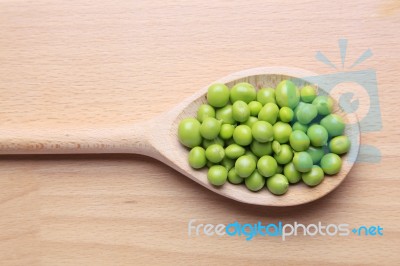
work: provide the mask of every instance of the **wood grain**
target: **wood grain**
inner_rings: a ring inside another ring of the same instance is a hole
[[[342,185],[329,195],[313,203],[297,207],[283,208],[256,207],[234,202],[208,191],[170,168],[148,157],[132,155],[20,156],[1,157],[0,165],[0,265],[84,265],[181,264],[278,264],[284,260],[288,264],[356,264],[395,265],[399,260],[399,179],[398,175],[400,139],[397,115],[400,53],[398,29],[400,25],[400,9],[397,1],[288,1],[218,1],[214,3],[171,1],[44,1],[0,1],[0,130],[12,128],[71,128],[94,124],[104,127],[149,119],[165,111],[214,80],[240,70],[256,67],[280,65],[303,68],[321,74],[336,72],[314,59],[315,51],[322,51],[337,65],[341,65],[337,44],[338,38],[347,38],[349,42],[345,66],[349,66],[366,49],[371,48],[374,56],[353,70],[376,69],[383,128],[378,132],[364,132],[360,142],[378,147],[383,155],[379,164],[360,163],[356,165]],[[243,238],[187,237],[187,224],[190,219],[197,219],[199,223],[264,222],[340,223],[378,225],[384,226],[384,237],[294,237],[284,242],[276,238],[258,238],[247,242]]]

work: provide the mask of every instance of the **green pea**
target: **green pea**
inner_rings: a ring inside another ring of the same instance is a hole
[[[245,125],[246,125],[250,127],[251,129],[253,125],[253,124],[258,121],[259,121],[257,117],[251,116],[250,116],[248,120],[245,122],[240,124]]]
[[[309,186],[315,186],[319,184],[323,181],[324,177],[324,171],[319,166],[315,165],[313,165],[310,171],[302,174],[302,178],[303,182]]]
[[[233,134],[233,138],[236,143],[242,146],[246,146],[250,144],[252,141],[252,135],[250,127],[249,127],[245,125],[240,125],[236,127]]]
[[[232,105],[228,105],[216,110],[216,117],[218,120],[222,120],[222,123],[225,124],[236,124],[236,122],[233,118],[232,109]]]
[[[351,143],[348,137],[346,136],[338,136],[336,137],[335,137],[330,141],[329,146],[330,151],[334,153],[339,155],[347,153],[349,151],[351,144]]]
[[[203,138],[211,140],[216,138],[219,134],[221,127],[221,122],[212,117],[206,117],[200,127],[200,131],[201,135]]]
[[[265,177],[269,177],[275,174],[277,170],[277,163],[275,159],[272,156],[266,155],[260,158],[257,163],[257,168],[260,174],[264,176]]]
[[[293,131],[298,130],[303,131],[305,133],[307,132],[308,126],[300,123],[301,122],[295,122],[292,127],[292,129]]]
[[[222,107],[226,105],[228,103],[230,94],[229,92],[229,88],[224,84],[212,84],[208,89],[207,96],[207,100],[210,105],[216,107]]]
[[[200,147],[193,147],[189,153],[188,161],[190,166],[195,169],[199,169],[205,166],[207,162],[206,155],[205,157],[205,152],[204,148]]]
[[[284,175],[280,174],[276,174],[271,177],[267,179],[267,187],[270,192],[276,195],[281,195],[285,194],[288,190],[289,186],[289,183],[287,179]]]
[[[307,150],[310,144],[310,140],[309,138],[303,131],[299,130],[296,130],[291,133],[289,140],[291,147],[296,151],[303,151]]]
[[[245,178],[249,177],[253,172],[256,168],[256,163],[252,157],[247,155],[243,155],[236,160],[235,164],[235,168],[236,172],[240,177]]]
[[[208,160],[214,163],[218,163],[221,162],[225,155],[225,153],[224,148],[220,145],[216,144],[212,144],[206,149],[205,153]]]
[[[248,189],[255,192],[260,190],[264,187],[265,183],[265,179],[256,169],[249,177],[245,179],[245,184]]]
[[[243,101],[246,103],[248,103],[255,100],[256,98],[256,92],[255,88],[251,84],[244,82],[236,84],[232,88],[230,94],[230,99],[232,103],[233,103],[239,100]]]
[[[275,154],[274,157],[277,162],[277,163],[282,164],[286,164],[290,162],[292,160],[293,156],[292,148],[288,145],[287,144],[283,144],[282,143],[280,152]]]
[[[263,106],[260,102],[256,101],[251,101],[248,105],[248,106],[250,110],[250,115],[253,116],[257,116],[260,111],[261,110]]]
[[[288,179],[289,183],[290,183],[294,184],[299,182],[301,179],[301,173],[298,171],[296,169],[292,161],[284,166],[283,172],[286,178]]]
[[[320,95],[322,96],[318,96],[313,100],[312,104],[316,106],[319,114],[322,115],[327,115],[333,112],[334,103],[332,99],[328,96],[326,96]]]
[[[300,101],[298,105],[297,105],[295,109],[293,109],[294,113],[294,116],[292,121],[293,123],[298,122],[297,120],[297,116],[299,112],[299,110],[307,103],[305,103],[301,101]]]
[[[321,165],[321,167],[326,174],[331,175],[337,174],[340,170],[342,166],[342,161],[340,157],[336,154],[332,153],[328,153],[322,157],[320,165]]]
[[[226,182],[228,174],[228,172],[226,168],[220,165],[213,165],[215,166],[211,166],[208,171],[208,180],[212,185],[217,186],[221,186]]]
[[[310,171],[313,165],[313,162],[311,156],[306,152],[299,152],[295,154],[293,158],[293,163],[297,171],[302,172],[306,172]]]
[[[237,174],[235,168],[233,168],[229,170],[228,175],[228,181],[233,184],[238,184],[242,183],[244,179],[238,175]]]
[[[224,141],[220,138],[218,137],[212,140],[203,139],[202,145],[204,149],[206,149],[210,146],[214,144],[217,144],[221,146],[224,146]]]
[[[248,106],[244,101],[238,100],[232,106],[232,113],[233,119],[234,119],[238,122],[243,122],[247,121],[250,116],[250,110]]]
[[[272,126],[277,120],[279,112],[279,108],[276,104],[272,103],[266,103],[260,111],[258,115],[258,119],[264,121],[269,122]]]
[[[253,159],[253,160],[256,164],[258,161],[258,157],[250,150],[246,150],[245,154],[244,155],[248,156]]]
[[[327,144],[328,137],[328,133],[326,129],[323,126],[315,124],[311,126],[310,126],[307,131],[307,136],[308,136],[310,140],[312,145],[315,147],[319,147],[323,146]]]
[[[255,140],[251,143],[250,148],[251,150],[256,156],[261,157],[265,155],[270,155],[272,152],[272,147],[271,142],[261,143]]]
[[[282,122],[286,122],[287,123],[293,120],[294,114],[293,110],[288,107],[282,107],[279,111],[279,117]]]
[[[275,96],[275,89],[271,88],[261,88],[257,93],[257,101],[264,105],[268,103],[276,103]]]
[[[232,159],[236,159],[243,155],[244,155],[246,150],[241,146],[236,144],[232,144],[225,148],[225,153],[227,157]]]
[[[313,119],[317,117],[318,113],[317,109],[314,104],[303,103],[303,104],[299,106],[299,107],[295,112],[297,121],[303,124],[309,124]]]
[[[310,146],[306,152],[311,156],[313,163],[314,164],[318,164],[322,158],[325,154],[325,152],[323,148],[321,147],[316,147]]]
[[[300,92],[301,98],[302,101],[308,103],[313,102],[313,101],[316,97],[316,93],[315,89],[311,86],[309,85],[307,85],[303,87]]]
[[[334,114],[329,114],[331,115],[328,115],[321,120],[320,123],[327,131],[330,137],[332,137],[339,136],[343,134],[345,128],[345,124],[342,118],[338,115]]]
[[[215,109],[211,106],[207,104],[202,104],[199,108],[197,112],[197,118],[199,122],[203,122],[203,120],[207,117],[211,117],[215,118]]]
[[[299,90],[298,90],[293,82],[289,80],[282,80],[278,85],[275,91],[277,104],[281,107],[285,107],[283,106],[289,107],[293,110],[298,104],[300,99],[300,95]]]
[[[225,167],[228,171],[234,167],[235,163],[235,161],[226,157],[224,157],[222,161],[221,160],[220,164]]]
[[[273,152],[277,154],[278,153],[281,151],[281,145],[278,141],[274,140],[272,143],[272,148]]]
[[[255,139],[259,142],[268,142],[273,140],[273,128],[271,124],[265,121],[258,121],[254,123],[251,129],[252,129],[252,134],[254,138]]]
[[[289,141],[289,138],[292,132],[292,129],[290,125],[279,121],[280,122],[275,123],[273,127],[273,133],[274,139],[278,141],[280,144],[285,143]]]
[[[224,124],[222,125],[220,130],[219,135],[222,139],[227,140],[231,138],[232,138],[235,126],[230,124]]]
[[[202,141],[202,138],[200,132],[200,123],[197,119],[193,118],[186,118],[182,120],[181,120],[178,127],[178,138],[181,143],[182,144],[187,147],[192,148],[200,145]]]

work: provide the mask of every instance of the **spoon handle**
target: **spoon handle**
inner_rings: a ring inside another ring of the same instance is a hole
[[[152,147],[148,138],[148,122],[140,122],[135,124],[119,126],[97,127],[95,125],[85,128],[59,128],[37,129],[28,128],[10,129],[0,129],[0,154],[71,154],[94,153],[127,153],[148,154],[152,152]]]

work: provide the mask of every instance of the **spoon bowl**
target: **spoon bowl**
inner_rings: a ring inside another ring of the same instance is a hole
[[[206,95],[209,85],[202,89],[176,106],[171,110],[148,121],[127,125],[104,127],[92,126],[84,129],[80,128],[64,128],[41,130],[35,130],[26,128],[12,129],[1,129],[0,134],[0,154],[60,154],[83,153],[135,153],[150,156],[168,165],[194,181],[218,194],[240,202],[257,205],[272,206],[291,206],[303,204],[320,198],[332,191],[341,184],[348,174],[356,159],[360,144],[360,132],[357,118],[354,113],[345,113],[336,101],[334,112],[342,116],[346,123],[345,133],[352,141],[350,151],[342,157],[343,163],[341,171],[337,174],[332,176],[326,176],[323,182],[318,186],[311,188],[302,183],[291,185],[287,193],[280,196],[273,195],[265,188],[258,192],[251,192],[243,185],[226,184],[221,187],[216,187],[207,182],[207,169],[195,170],[188,165],[188,149],[179,143],[177,134],[179,122],[184,118],[191,117],[196,117],[197,110],[200,105],[206,102]],[[315,74],[301,69],[278,67],[256,68],[235,73],[214,82],[223,83],[230,87],[240,82],[249,82],[258,89],[264,87],[276,87],[280,81],[294,78],[309,85],[306,77],[316,76]]]
[[[171,125],[168,131],[168,138],[164,140],[158,140],[154,143],[160,143],[160,146],[168,145],[168,149],[162,148],[158,149],[165,158],[157,158],[174,168],[183,174],[214,192],[237,201],[256,205],[273,206],[291,206],[298,205],[313,201],[322,197],[330,192],[340,185],[346,177],[351,169],[355,161],[358,154],[360,142],[360,134],[358,121],[354,113],[348,114],[343,111],[336,101],[334,113],[341,115],[344,119],[346,123],[345,135],[349,136],[352,141],[350,151],[342,157],[343,163],[341,171],[337,174],[332,176],[326,176],[323,182],[318,186],[310,188],[302,182],[290,186],[286,194],[279,196],[274,195],[266,189],[256,192],[251,192],[243,185],[235,185],[228,183],[220,187],[216,187],[210,184],[207,179],[207,169],[196,170],[191,168],[188,163],[188,155],[189,149],[180,144],[177,135],[177,131],[179,123],[183,118],[192,117],[196,117],[197,110],[200,105],[207,102],[206,96],[208,85],[197,93],[183,102],[169,113],[164,114],[158,118],[160,122],[168,120]],[[294,78],[297,80],[308,77],[315,76],[316,74],[300,69],[277,67],[273,68],[259,68],[247,70],[233,74],[212,83],[224,83],[230,88],[234,85],[241,82],[247,82],[259,89],[263,87],[271,87],[275,88],[280,81]],[[304,84],[309,84],[305,78]],[[320,91],[321,94],[328,94]],[[172,118],[172,121],[167,118]]]

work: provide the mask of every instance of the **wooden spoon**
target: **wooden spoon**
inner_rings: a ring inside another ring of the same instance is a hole
[[[344,180],[354,163],[359,150],[360,134],[356,116],[352,114],[346,114],[338,108],[334,113],[340,113],[347,122],[357,126],[346,127],[345,135],[352,136],[353,143],[350,150],[343,158],[343,165],[341,171],[336,176],[326,176],[324,181],[318,187],[310,188],[302,183],[290,186],[289,191],[282,196],[275,196],[266,189],[258,192],[251,192],[243,185],[233,185],[228,183],[221,187],[215,187],[208,183],[206,169],[200,170],[193,170],[188,164],[188,150],[179,143],[177,136],[177,128],[181,119],[188,117],[195,117],[199,105],[206,102],[205,96],[208,88],[207,86],[179,104],[170,111],[162,114],[149,121],[127,125],[104,128],[93,125],[85,129],[63,129],[51,128],[44,130],[34,128],[14,130],[0,129],[0,154],[54,154],[111,153],[133,153],[146,155],[157,159],[175,169],[184,175],[216,193],[240,202],[258,205],[273,206],[290,206],[302,204],[318,199],[336,188]],[[275,87],[282,80],[292,78],[299,78],[312,76],[316,74],[299,69],[275,67],[273,68],[259,68],[247,70],[232,74],[215,82],[225,83],[230,87],[237,83],[245,81],[254,85],[258,88],[265,87]]]

